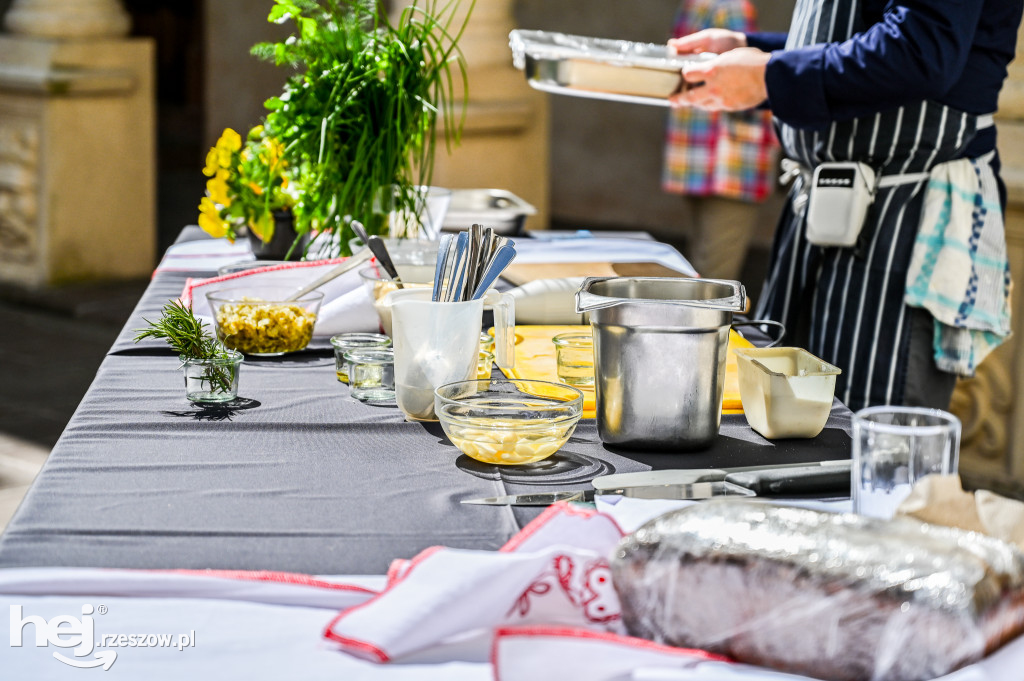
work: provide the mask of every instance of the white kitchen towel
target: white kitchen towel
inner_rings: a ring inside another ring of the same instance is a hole
[[[618,600],[611,583],[608,555],[623,534],[611,518],[589,509],[560,504],[546,510],[498,552],[431,548],[391,572],[389,584],[381,594],[363,604],[343,612],[326,628],[325,637],[338,643],[348,653],[380,662],[403,660],[413,654],[468,641],[467,654],[480,658],[487,656],[493,631],[498,627],[536,623],[567,625],[622,634]]]
[[[964,376],[973,376],[977,365],[1010,335],[1010,305],[1011,283],[1003,216],[999,202],[997,184],[988,156],[975,159],[962,159],[937,165],[931,172],[919,227],[907,275],[905,301],[908,306],[926,308],[935,318],[934,357],[939,369]]]
[[[187,305],[191,304],[194,314],[213,327],[213,315],[206,296],[207,292],[227,288],[243,288],[247,286],[270,285],[298,288],[314,281],[328,271],[341,264],[345,259],[337,259],[280,264],[203,279],[188,279],[181,296],[182,302]],[[314,329],[314,337],[328,337],[336,334],[350,332],[375,332],[379,330],[379,318],[357,272],[366,265],[360,265],[320,287],[325,294]]]

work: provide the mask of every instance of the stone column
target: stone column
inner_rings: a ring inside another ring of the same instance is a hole
[[[155,260],[155,116],[153,74],[154,48],[152,40],[123,38],[129,27],[129,17],[117,0],[15,0],[3,20],[9,34],[0,34],[0,281],[32,288],[85,279],[111,279],[149,276]]]
[[[130,18],[118,0],[15,0],[5,17],[4,26],[12,33],[20,35],[54,39],[120,37],[126,35],[130,28]]]
[[[524,74],[513,67],[507,34],[515,27],[512,17],[512,0],[477,0],[468,25],[458,44],[467,61],[470,100],[466,109],[466,120],[461,144],[448,154],[442,143],[436,151],[434,184],[452,188],[487,188],[508,190],[535,206],[538,212],[527,220],[527,229],[546,229],[549,221],[549,119],[547,96],[527,86]],[[408,2],[397,1],[392,12],[395,17]],[[464,17],[470,2],[463,0],[460,11]]]
[[[1012,303],[1012,337],[980,365],[976,377],[959,382],[950,408],[963,422],[960,471],[966,485],[1024,498],[1024,361],[1020,358],[1024,340],[1024,302],[1020,293],[1024,284],[1024,28],[1018,34],[1016,59],[1009,66],[1009,76],[1002,91],[997,115],[998,147],[1002,162],[1002,175],[1008,190],[1006,225],[1009,261],[1015,287]]]

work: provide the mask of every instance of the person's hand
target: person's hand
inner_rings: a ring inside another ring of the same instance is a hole
[[[686,36],[669,40],[667,45],[678,54],[695,54],[705,52],[720,54],[737,48],[746,46],[746,34],[721,28],[708,28]]]
[[[669,101],[673,107],[693,107],[706,110],[725,111],[738,111],[752,108],[764,102],[768,97],[765,79],[765,68],[772,54],[753,48],[744,47],[731,50],[707,61],[694,63],[683,70],[683,79],[691,86],[681,93],[671,97]]]

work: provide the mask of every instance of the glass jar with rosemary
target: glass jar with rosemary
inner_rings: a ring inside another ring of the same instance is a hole
[[[243,356],[240,352],[227,349],[211,334],[204,323],[195,316],[191,308],[176,300],[164,305],[160,319],[153,321],[146,320],[148,328],[138,330],[134,339],[136,343],[146,338],[163,339],[179,355],[185,378],[186,398],[195,403],[220,403],[230,401],[237,397],[240,368]]]

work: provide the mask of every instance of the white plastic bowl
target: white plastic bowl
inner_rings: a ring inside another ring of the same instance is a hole
[[[744,413],[750,426],[768,439],[794,438],[813,438],[821,432],[829,416],[835,392],[836,376],[842,373],[840,369],[822,360],[801,348],[789,347],[769,348],[736,348],[740,392]]]

